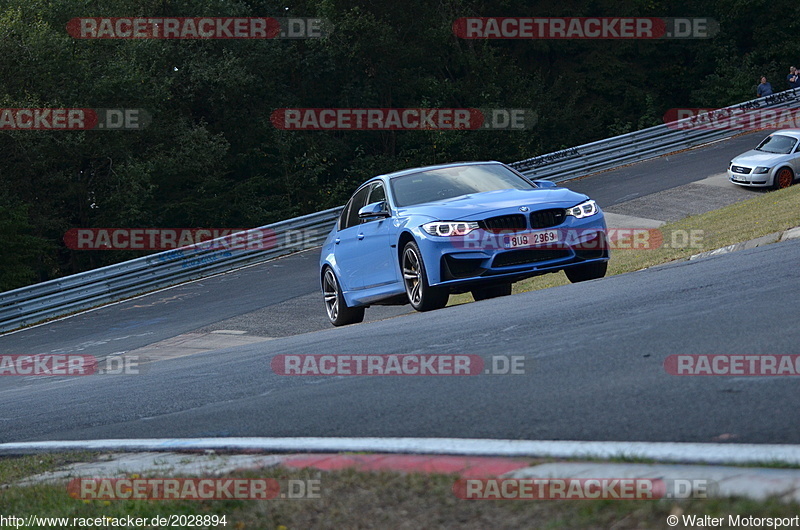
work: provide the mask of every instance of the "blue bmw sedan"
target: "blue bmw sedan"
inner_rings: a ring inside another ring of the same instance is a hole
[[[416,168],[375,177],[363,184],[349,200],[323,246],[320,261],[320,277],[326,310],[332,324],[339,326],[363,321],[365,308],[373,304],[409,304],[420,312],[445,307],[451,293],[471,292],[476,301],[510,294],[512,283],[533,276],[564,270],[570,281],[575,282],[599,278],[605,275],[609,256],[604,215],[598,205],[588,197],[546,181],[533,181],[500,162],[471,162]]]

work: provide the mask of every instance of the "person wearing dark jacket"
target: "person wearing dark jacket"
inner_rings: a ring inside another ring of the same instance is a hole
[[[791,89],[800,87],[800,74],[794,66],[791,66],[789,75],[787,77],[787,81]]]

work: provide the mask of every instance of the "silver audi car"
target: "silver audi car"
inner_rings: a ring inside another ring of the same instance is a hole
[[[727,171],[729,180],[738,185],[752,187],[770,187],[774,189],[786,188],[791,185],[800,173],[800,129],[788,129],[772,133],[761,142],[755,149],[747,151],[731,160]]]

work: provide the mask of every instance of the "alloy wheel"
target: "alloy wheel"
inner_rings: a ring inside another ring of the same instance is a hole
[[[791,170],[787,168],[782,168],[778,173],[776,177],[778,181],[778,188],[783,189],[789,187],[792,183],[794,179],[794,176]]]
[[[419,257],[412,248],[407,248],[404,253],[403,262],[403,275],[407,293],[412,304],[419,305],[422,299],[422,277],[421,266]]]
[[[324,275],[323,288],[323,292],[326,309],[330,320],[334,321],[337,319],[339,311],[338,300],[338,284],[332,269],[327,269]]]

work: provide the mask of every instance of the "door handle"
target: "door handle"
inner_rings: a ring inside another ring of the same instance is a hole
[[[338,245],[340,243],[341,239],[337,237],[336,239],[335,237],[334,243]]]
[[[359,233],[357,237],[359,241],[360,240],[363,240],[364,238],[365,237],[363,233]]]

